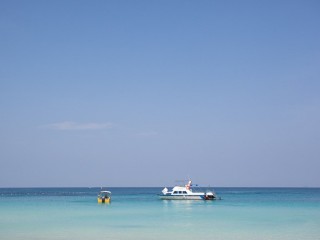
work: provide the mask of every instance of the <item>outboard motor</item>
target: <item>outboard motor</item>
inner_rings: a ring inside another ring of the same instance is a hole
[[[205,199],[208,200],[214,200],[216,198],[214,193],[210,191],[208,191],[207,193],[206,191]]]

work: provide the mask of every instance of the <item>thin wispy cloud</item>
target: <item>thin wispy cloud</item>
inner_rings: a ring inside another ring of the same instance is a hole
[[[46,128],[52,129],[55,130],[92,130],[109,129],[113,127],[114,126],[113,124],[109,122],[103,123],[80,123],[69,121],[63,121],[65,122],[61,122],[49,124],[44,126]]]

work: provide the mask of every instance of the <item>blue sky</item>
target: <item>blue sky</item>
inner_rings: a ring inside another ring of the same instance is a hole
[[[0,1],[0,187],[83,186],[167,186],[175,184],[175,180],[191,178],[199,184],[215,186],[278,186],[319,187],[320,151],[320,27],[320,1],[229,1]]]

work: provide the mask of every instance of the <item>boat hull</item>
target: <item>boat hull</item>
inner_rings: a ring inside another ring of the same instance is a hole
[[[205,196],[203,195],[159,195],[160,199],[165,200],[205,200]]]
[[[111,202],[111,198],[99,198],[97,199],[98,203],[110,203]]]

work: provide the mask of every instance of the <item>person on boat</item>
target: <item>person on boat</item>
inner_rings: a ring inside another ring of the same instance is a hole
[[[185,186],[187,190],[190,190],[191,185],[192,181],[190,179],[187,185],[185,185]]]

